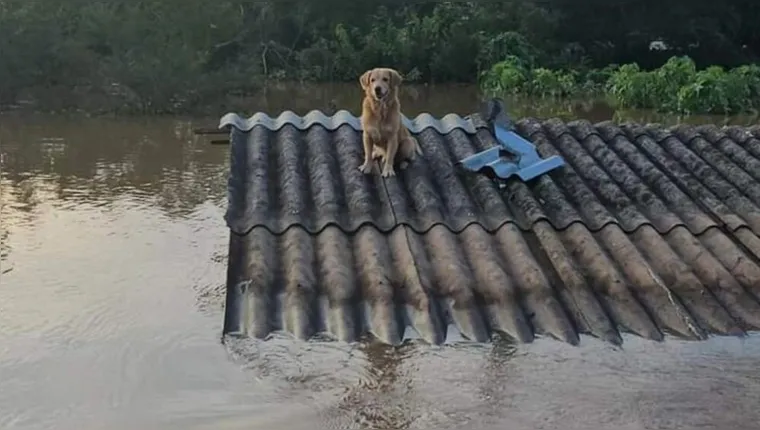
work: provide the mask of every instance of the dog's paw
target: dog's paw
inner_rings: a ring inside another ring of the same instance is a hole
[[[373,167],[371,163],[368,163],[366,162],[361,165],[357,168],[364,174],[370,174],[372,171]]]
[[[395,171],[393,167],[385,167],[382,172],[382,176],[385,177],[391,177],[396,175]]]

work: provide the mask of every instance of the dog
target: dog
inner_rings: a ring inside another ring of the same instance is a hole
[[[394,163],[399,162],[401,169],[407,168],[408,162],[413,161],[417,155],[422,155],[422,151],[418,142],[402,123],[398,94],[402,79],[401,75],[395,70],[390,68],[374,68],[363,73],[359,80],[364,93],[361,121],[363,133],[364,163],[359,166],[359,170],[366,175],[373,171],[372,161],[380,157],[382,166],[381,176],[386,177],[395,176]]]

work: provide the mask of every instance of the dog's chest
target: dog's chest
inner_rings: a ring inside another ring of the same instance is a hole
[[[395,135],[397,131],[397,124],[396,124],[389,122],[381,122],[378,126],[380,133],[382,137],[386,138],[392,135]]]
[[[378,105],[366,106],[365,104],[365,109],[369,109],[372,115],[363,115],[362,121],[365,131],[369,133],[375,145],[384,148],[389,138],[393,137],[397,134],[400,123],[396,107],[388,105]]]
[[[379,112],[379,119],[376,125],[380,133],[383,137],[387,137],[396,133],[397,132],[398,124],[397,114],[393,108],[388,106],[383,106]]]

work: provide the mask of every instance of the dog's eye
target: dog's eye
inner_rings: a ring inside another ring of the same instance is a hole
[[[375,82],[376,80],[376,78],[371,78],[371,82]]]
[[[382,79],[384,82],[388,82],[389,79],[387,77],[383,77]]]

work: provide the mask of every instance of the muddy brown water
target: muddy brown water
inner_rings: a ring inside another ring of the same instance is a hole
[[[714,338],[702,343],[669,339],[661,344],[627,336],[621,349],[584,336],[578,348],[549,339],[517,346],[499,342],[490,345],[456,344],[439,347],[411,344],[398,348],[325,342],[300,343],[278,335],[266,341],[241,341],[225,346],[220,341],[228,232],[223,221],[227,159],[226,148],[192,135],[193,127],[215,125],[217,118],[91,118],[14,114],[0,116],[0,154],[2,158],[0,228],[0,429],[327,429],[350,428],[405,429],[757,429],[760,415],[760,337]],[[357,109],[356,90],[335,87],[282,88],[250,101],[251,111],[343,107]],[[477,108],[478,94],[471,88],[449,87],[445,91],[417,88],[405,93],[405,112],[468,113]],[[570,114],[595,120],[609,119],[614,113],[601,104],[585,103]],[[546,117],[569,107],[535,104],[517,106],[517,111]],[[689,120],[721,122],[717,117]]]

